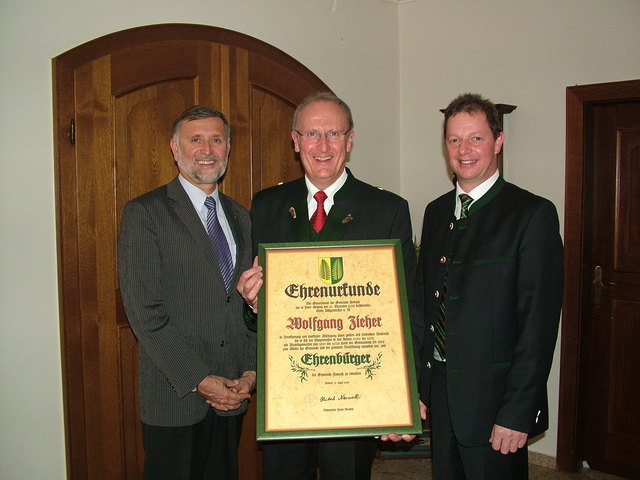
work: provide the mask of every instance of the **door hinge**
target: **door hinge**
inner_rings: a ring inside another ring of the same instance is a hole
[[[75,121],[73,118],[70,122],[69,131],[69,137],[70,143],[71,145],[75,145],[76,133],[75,125]]]

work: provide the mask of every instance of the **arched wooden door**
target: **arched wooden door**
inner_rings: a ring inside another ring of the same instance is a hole
[[[253,193],[265,187],[300,176],[301,170],[295,158],[289,134],[294,106],[308,94],[329,88],[300,63],[270,45],[240,33],[202,25],[170,24],[142,27],[115,33],[86,43],[53,59],[56,190],[65,419],[69,479],[140,479],[143,454],[138,416],[137,379],[137,346],[121,305],[116,264],[116,243],[122,207],[131,198],[167,182],[177,174],[168,144],[173,120],[187,107],[197,103],[212,105],[227,114],[233,129],[230,165],[220,189],[248,207]],[[261,478],[260,458],[255,440],[255,409],[248,413],[240,452],[243,479]]]

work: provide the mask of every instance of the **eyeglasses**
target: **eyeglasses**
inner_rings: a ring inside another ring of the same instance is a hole
[[[305,132],[301,132],[297,130],[294,130],[297,134],[304,138],[310,143],[318,143],[324,135],[330,142],[340,142],[344,136],[348,134],[350,130],[343,132],[332,130],[325,132],[321,132],[313,130]]]

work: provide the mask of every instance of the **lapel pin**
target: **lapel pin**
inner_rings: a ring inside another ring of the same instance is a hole
[[[343,224],[349,223],[349,222],[353,221],[353,217],[352,214],[349,213],[342,221]]]
[[[289,212],[294,220],[295,218],[296,220],[296,212],[294,208],[295,207],[291,207],[289,208]]]

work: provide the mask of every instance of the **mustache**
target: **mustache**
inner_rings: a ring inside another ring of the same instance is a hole
[[[213,154],[206,155],[204,154],[196,154],[194,158],[196,161],[201,160],[214,160],[220,162],[223,160],[217,155]]]

